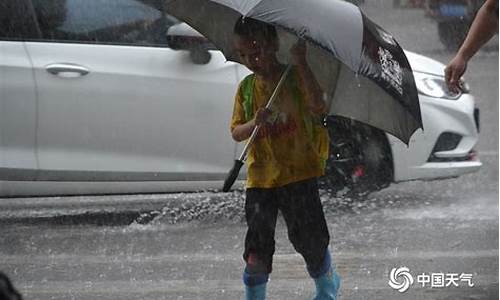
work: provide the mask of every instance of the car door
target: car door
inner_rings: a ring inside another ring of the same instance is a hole
[[[36,97],[32,66],[23,41],[33,28],[29,16],[24,14],[26,3],[21,1],[1,1],[0,6],[0,180],[31,180],[36,174],[37,164],[35,152],[36,146]],[[0,195],[3,194],[2,185],[0,185]]]
[[[66,180],[198,180],[221,179],[231,165],[235,147],[228,130],[234,94],[237,86],[235,64],[227,62],[219,51],[211,51],[211,60],[206,64],[194,64],[188,52],[171,50],[166,44],[166,30],[176,21],[155,8],[135,0],[41,0],[34,3],[44,40],[27,43],[27,48],[32,58],[38,87],[38,156],[40,167],[47,179]]]

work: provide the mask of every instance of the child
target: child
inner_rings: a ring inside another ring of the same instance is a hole
[[[245,287],[246,299],[265,299],[266,285],[272,269],[272,260],[275,249],[274,234],[278,210],[281,211],[287,226],[289,238],[295,249],[304,257],[309,274],[316,283],[316,299],[335,299],[341,280],[332,266],[330,254],[328,250],[329,234],[318,192],[317,177],[323,175],[325,163],[328,156],[328,135],[323,123],[323,117],[326,110],[322,91],[306,61],[306,48],[303,42],[297,43],[291,51],[294,66],[286,78],[272,107],[268,111],[264,108],[278,81],[285,68],[276,57],[279,45],[276,29],[271,25],[249,18],[240,18],[235,25],[235,48],[242,63],[254,73],[248,76],[241,82],[236,96],[231,126],[232,138],[238,142],[248,139],[256,126],[261,125],[260,131],[249,152],[247,162],[248,169],[245,210],[248,229],[245,240],[244,258],[246,265],[243,276]]]

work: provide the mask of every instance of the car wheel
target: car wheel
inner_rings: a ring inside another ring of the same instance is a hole
[[[372,192],[379,190],[388,186],[393,178],[393,170],[392,153],[385,134],[380,130],[353,120],[341,117],[328,117],[327,123],[330,139],[330,152],[325,171],[325,175],[319,179],[320,188],[327,191],[330,195],[347,197],[360,199]]]
[[[438,23],[438,32],[440,40],[447,49],[453,52],[457,50],[465,39],[466,36],[469,29],[469,25],[467,22],[459,21],[449,21],[443,22]]]

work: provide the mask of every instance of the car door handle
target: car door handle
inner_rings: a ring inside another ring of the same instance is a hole
[[[89,69],[79,65],[66,63],[57,63],[53,64],[50,64],[45,67],[47,71],[48,72],[54,75],[65,78],[73,78],[80,77],[86,75],[90,72]]]

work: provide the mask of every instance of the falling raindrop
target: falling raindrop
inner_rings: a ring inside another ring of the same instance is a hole
[[[355,78],[357,87],[360,88],[361,88],[361,84],[359,78],[359,74],[357,73],[355,73]]]

